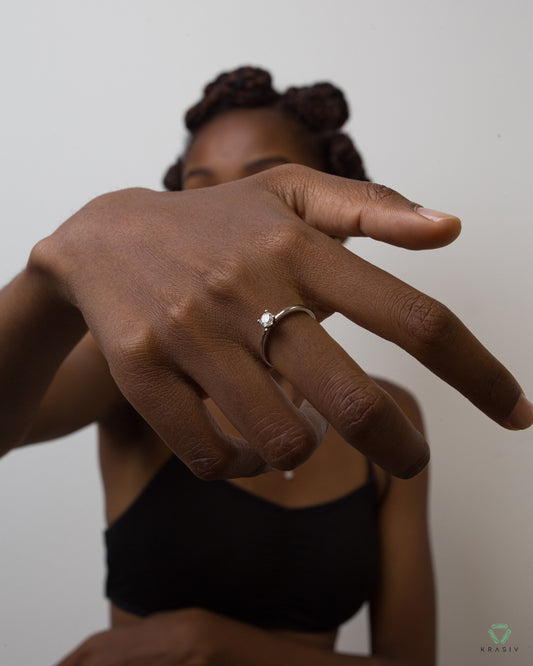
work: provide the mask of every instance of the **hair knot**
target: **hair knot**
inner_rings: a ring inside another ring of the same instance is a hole
[[[204,88],[204,97],[188,111],[185,117],[185,125],[193,133],[214,116],[226,110],[237,108],[251,108],[271,105],[279,99],[280,95],[273,89],[271,75],[264,69],[248,66],[244,66],[230,72],[224,72],[218,76]]]
[[[326,82],[304,87],[290,87],[283,96],[281,103],[282,108],[290,112],[297,117],[299,121],[311,130],[320,131],[337,130],[345,123],[349,116],[349,110],[346,100],[342,91],[333,85]]]

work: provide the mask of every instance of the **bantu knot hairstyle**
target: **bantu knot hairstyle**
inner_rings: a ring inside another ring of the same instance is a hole
[[[185,124],[190,133],[190,143],[198,131],[215,116],[229,110],[249,108],[277,108],[301,125],[302,130],[310,136],[323,162],[325,172],[353,179],[368,181],[361,156],[348,135],[339,131],[349,116],[349,109],[342,91],[330,83],[320,83],[303,87],[290,87],[282,94],[273,89],[271,75],[266,71],[256,67],[246,66],[219,75],[204,88],[202,99],[185,113]],[[164,184],[167,190],[173,191],[182,190],[182,177],[183,157],[180,157],[168,170],[164,178]]]

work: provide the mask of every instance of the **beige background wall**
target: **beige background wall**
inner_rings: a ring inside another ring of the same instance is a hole
[[[448,304],[515,373],[529,394],[533,394],[531,343],[533,337],[531,248],[533,243],[531,201],[533,96],[531,83],[533,14],[529,1],[334,0],[206,1],[138,0],[31,0],[0,4],[1,254],[0,279],[3,284],[23,266],[31,246],[92,197],[104,191],[137,185],[159,188],[159,176],[181,147],[181,111],[198,96],[201,85],[219,71],[249,62],[271,68],[279,86],[334,79],[348,94],[354,116],[349,127],[365,156],[371,176],[426,206],[454,212],[464,219],[464,233],[453,246],[432,252],[413,253],[358,239],[350,248]],[[367,371],[390,377],[413,389],[423,404],[432,447],[431,526],[439,597],[439,650],[441,666],[501,663],[524,666],[533,663],[531,563],[533,559],[531,473],[533,469],[532,432],[514,433],[501,429],[401,351],[336,318],[327,325]],[[0,461],[0,665],[39,666],[53,662],[88,634],[106,626],[107,612],[103,597],[102,499],[92,427],[64,440],[15,452]],[[491,623],[509,623],[518,654],[483,655]],[[368,648],[364,612],[344,629],[341,647],[362,654]]]

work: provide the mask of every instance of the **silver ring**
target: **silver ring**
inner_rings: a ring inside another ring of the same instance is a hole
[[[266,353],[266,344],[269,334],[276,323],[288,315],[294,312],[304,312],[315,320],[316,320],[315,314],[308,308],[302,305],[293,305],[285,308],[275,315],[266,310],[257,321],[262,325],[264,329],[260,345],[260,351],[262,359],[271,369],[273,366],[268,359]]]

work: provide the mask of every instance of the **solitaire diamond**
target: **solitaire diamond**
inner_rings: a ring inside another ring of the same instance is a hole
[[[273,325],[275,320],[274,315],[273,315],[267,310],[265,310],[265,311],[258,320],[259,323],[265,328],[267,328]]]

